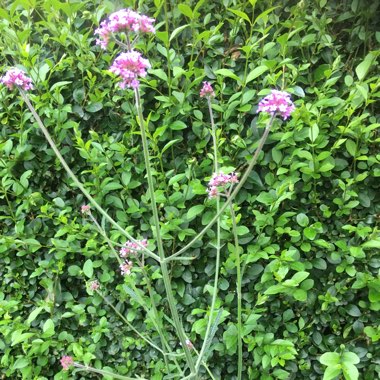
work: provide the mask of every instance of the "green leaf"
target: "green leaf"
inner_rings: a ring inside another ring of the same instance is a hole
[[[250,24],[251,24],[251,21],[247,14],[244,12],[239,10],[235,10],[230,8],[227,8],[227,10],[241,18],[245,20]]]
[[[347,363],[356,364],[360,363],[360,359],[356,353],[345,351],[342,355],[342,361],[344,364]]]
[[[100,102],[94,102],[85,107],[85,109],[87,112],[94,113],[99,111],[103,108],[103,104]]]
[[[359,80],[363,80],[367,74],[370,68],[374,62],[376,57],[375,56],[373,53],[369,53],[360,64],[356,67],[355,71],[357,76]]]
[[[27,320],[27,324],[29,324],[29,325],[34,321],[44,308],[42,307],[38,307],[32,311],[29,316]]]
[[[87,276],[85,277],[92,278],[93,276],[93,263],[91,259],[87,259],[83,267],[83,273]]]
[[[346,307],[345,309],[348,314],[354,317],[358,317],[362,314],[359,308],[355,305],[352,304],[347,306]]]
[[[50,91],[51,93],[54,89],[66,86],[67,84],[71,84],[73,82],[69,81],[62,81],[58,82],[52,85],[50,89]]]
[[[356,156],[357,146],[355,142],[349,139],[345,143],[347,151],[351,154],[350,155],[354,157]]]
[[[317,124],[315,122],[309,129],[309,138],[312,143],[314,143],[317,138],[319,134],[319,128]]]
[[[19,357],[14,363],[12,367],[13,370],[17,369],[21,369],[27,367],[29,365],[29,361],[28,358],[23,357]]]
[[[337,378],[341,373],[341,367],[338,363],[337,365],[327,367],[324,373],[323,380],[333,380]]]
[[[359,372],[355,365],[350,363],[348,363],[344,362],[342,366],[344,378],[347,380],[358,380],[359,378]]]
[[[228,69],[218,69],[220,70],[216,70],[215,73],[216,75],[220,75],[224,77],[228,77],[234,79],[239,82],[241,82],[240,78],[230,70]]]
[[[181,32],[186,28],[190,26],[189,24],[184,24],[186,25],[183,25],[174,29],[170,36],[169,41],[171,41]]]
[[[173,130],[179,130],[186,129],[187,127],[187,125],[183,122],[179,120],[174,121],[172,124],[170,124],[169,128]]]
[[[187,215],[188,216],[186,216],[188,220],[191,220],[204,211],[205,207],[204,205],[197,205],[192,207],[188,210]]]
[[[308,226],[309,222],[309,219],[306,214],[302,213],[301,213],[296,216],[297,223],[302,227],[304,227]]]
[[[334,352],[328,352],[323,354],[322,354],[319,360],[321,364],[328,366],[333,366],[339,364],[340,364],[340,356],[338,353]]]
[[[237,347],[237,339],[238,335],[237,332],[237,328],[235,324],[230,324],[228,328],[223,334],[223,339],[227,349],[228,350],[232,352],[235,352]]]
[[[182,14],[183,14],[187,17],[191,19],[195,18],[192,10],[187,4],[180,4],[179,3],[178,8]]]
[[[53,319],[47,319],[43,326],[43,336],[45,337],[49,337],[55,334],[55,329],[54,322],[51,320]]]
[[[270,69],[266,66],[262,65],[263,66],[259,66],[252,70],[247,76],[246,80],[246,84],[247,84],[261,75],[265,72],[269,70]]]

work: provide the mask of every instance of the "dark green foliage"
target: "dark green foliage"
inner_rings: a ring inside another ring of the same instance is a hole
[[[256,115],[257,103],[272,87],[290,91],[297,107],[290,121],[276,122],[253,173],[239,194],[235,206],[244,272],[243,285],[244,379],[312,379],[357,378],[356,366],[362,379],[371,380],[380,377],[379,320],[380,301],[379,174],[379,56],[378,5],[376,1],[245,1],[241,0],[164,2],[159,0],[113,2],[95,1],[8,1],[0,10],[0,42],[2,71],[13,65],[24,67],[36,84],[31,99],[69,164],[96,200],[136,238],[147,237],[154,243],[143,159],[132,93],[120,90],[107,70],[115,55],[96,46],[93,32],[105,15],[126,5],[157,18],[157,35],[140,41],[138,46],[153,66],[142,87],[145,117],[149,119],[150,144],[162,232],[168,256],[185,245],[215,214],[215,204],[204,191],[212,171],[212,146],[206,102],[198,97],[202,80],[212,81],[217,94],[213,106],[217,120],[221,165],[242,173],[260,138],[265,117]],[[150,379],[162,379],[166,369],[161,355],[137,337],[99,297],[86,290],[86,280],[97,277],[108,298],[137,329],[160,345],[160,339],[150,315],[139,305],[151,303],[143,276],[138,271],[124,283],[108,245],[79,211],[85,199],[72,185],[17,93],[0,87],[0,172],[0,243],[0,372],[4,378],[43,379],[66,379],[70,376],[62,371],[58,359],[65,354],[73,355],[77,361],[131,376],[137,374]],[[196,259],[171,264],[172,284],[185,328],[196,348],[200,348],[206,327],[215,262],[215,233],[210,231],[186,253]],[[219,322],[210,346],[209,365],[217,379],[234,379],[237,366],[236,301],[236,272],[231,219],[227,211],[222,219],[222,267],[218,298]],[[170,346],[180,348],[165,316],[169,313],[161,276],[153,261],[146,260]],[[111,240],[124,243],[120,233],[106,225]],[[348,362],[341,375],[334,365]],[[78,372],[76,378],[98,378]]]

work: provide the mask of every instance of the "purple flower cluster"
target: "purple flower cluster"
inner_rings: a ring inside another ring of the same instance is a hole
[[[272,114],[279,113],[285,121],[289,116],[294,111],[295,107],[288,93],[283,91],[272,90],[270,94],[263,98],[259,103],[257,112],[264,112]]]
[[[200,92],[200,97],[215,97],[215,93],[210,83],[206,81],[204,81],[203,84],[203,86]]]
[[[238,178],[236,173],[233,172],[229,174],[218,173],[220,174],[214,173],[211,179],[208,184],[208,187],[207,192],[209,196],[209,198],[213,198],[217,196],[218,194],[218,188],[224,186],[231,184],[235,184],[239,182]]]
[[[147,239],[142,239],[144,240],[138,240],[137,243],[131,241],[127,241],[124,245],[120,250],[120,256],[123,258],[127,257],[128,255],[133,254],[133,255],[142,250],[141,246],[146,247],[147,247],[148,243]]]
[[[117,57],[110,68],[110,71],[120,76],[123,80],[118,85],[123,89],[126,87],[138,88],[139,84],[138,77],[145,77],[147,73],[145,70],[151,68],[149,61],[141,56],[139,52],[133,50],[128,52],[122,53]]]
[[[74,362],[72,357],[70,356],[63,356],[60,360],[61,365],[63,368],[63,370],[67,370],[72,366],[74,365]]]
[[[131,261],[127,260],[125,260],[120,266],[120,270],[122,275],[124,276],[129,275],[131,274],[131,270],[133,266],[133,263]]]
[[[110,38],[111,34],[113,33],[125,31],[148,33],[155,33],[155,30],[153,24],[155,20],[144,15],[141,15],[134,11],[130,9],[122,9],[118,11],[111,14],[108,18],[108,20],[102,22],[99,28],[95,30],[95,34],[99,34],[99,38],[95,42],[104,49],[106,49],[108,45]]]
[[[11,91],[15,86],[20,88],[26,91],[29,90],[33,89],[32,81],[28,76],[27,77],[23,71],[17,68],[12,68],[8,70],[4,76],[0,78],[0,82],[7,86]]]

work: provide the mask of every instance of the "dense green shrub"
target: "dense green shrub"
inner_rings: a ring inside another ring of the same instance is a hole
[[[356,366],[361,378],[370,380],[380,376],[379,319],[380,302],[379,163],[379,58],[380,31],[376,31],[378,3],[369,1],[259,1],[225,0],[217,2],[133,1],[116,2],[102,1],[15,0],[0,7],[0,42],[2,71],[15,65],[25,68],[34,81],[33,99],[38,111],[70,165],[97,201],[135,237],[148,237],[154,245],[142,152],[132,93],[120,90],[108,69],[114,57],[95,45],[94,30],[108,13],[127,5],[157,18],[157,34],[137,46],[153,64],[143,88],[145,118],[149,119],[150,143],[165,250],[170,253],[184,246],[215,214],[214,202],[206,198],[206,183],[212,172],[211,146],[207,105],[198,95],[202,80],[213,81],[217,94],[213,108],[217,118],[222,166],[243,171],[262,133],[256,106],[267,88],[283,88],[292,93],[297,107],[290,122],[276,123],[257,165],[237,198],[238,233],[244,264],[243,299],[244,344],[244,377],[248,379],[320,379],[327,368],[325,378],[336,379],[335,366],[342,362],[345,378],[356,379]],[[70,376],[61,370],[58,359],[66,353],[97,368],[108,367],[121,374],[140,375],[150,379],[163,379],[165,367],[162,357],[134,334],[101,298],[86,289],[86,282],[97,277],[108,298],[133,325],[159,343],[159,337],[150,315],[139,305],[139,296],[150,302],[141,272],[124,282],[106,241],[78,211],[85,200],[69,180],[19,96],[1,87],[0,191],[1,262],[0,311],[0,373],[7,379],[66,379]],[[209,231],[189,252],[195,259],[171,264],[172,281],[184,325],[197,349],[204,336],[215,264],[215,232]],[[227,212],[222,219],[222,265],[217,307],[222,310],[208,358],[209,366],[217,379],[233,379],[236,373],[236,275],[231,218]],[[150,273],[162,317],[169,314],[160,272],[150,260]],[[124,242],[122,235],[104,222],[112,241]],[[128,281],[136,281],[141,295],[129,292]],[[170,346],[181,349],[174,335],[168,332]],[[77,373],[77,378],[92,378],[90,374]]]

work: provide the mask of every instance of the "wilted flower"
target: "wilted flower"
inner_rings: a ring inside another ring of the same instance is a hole
[[[131,254],[136,254],[137,252],[142,250],[141,246],[146,247],[147,247],[148,243],[147,239],[142,239],[144,240],[138,240],[137,243],[131,241],[127,241],[124,245],[120,250],[120,256],[124,258],[128,255]]]
[[[200,97],[214,97],[215,95],[214,91],[210,83],[206,81],[204,81],[203,84],[203,86],[200,92]]]
[[[90,205],[82,205],[81,208],[81,213],[84,214],[88,214],[90,211]]]
[[[284,91],[272,90],[270,94],[263,98],[259,103],[257,112],[266,112],[272,114],[278,113],[282,116],[285,121],[294,110],[295,106],[290,98],[290,94]]]
[[[186,339],[185,344],[186,342],[186,346],[190,349],[194,349],[194,347],[192,343],[189,339]]]
[[[26,91],[29,90],[33,89],[32,80],[21,70],[17,68],[12,68],[8,70],[4,76],[0,78],[0,81],[5,85],[11,90],[16,86],[21,88]]]
[[[233,172],[229,174],[218,173],[214,173],[211,179],[208,184],[208,187],[207,192],[209,196],[209,198],[213,198],[217,196],[218,194],[218,187],[225,186],[229,184],[234,184],[239,182],[237,175],[235,172]]]
[[[70,356],[63,356],[60,361],[61,364],[63,368],[63,370],[68,370],[70,366],[72,366],[74,363],[73,358]]]
[[[99,34],[99,39],[95,42],[104,49],[106,48],[109,42],[110,37],[112,33],[125,31],[149,33],[155,33],[155,30],[153,26],[155,19],[147,17],[148,16],[138,14],[138,13],[130,9],[122,9],[118,11],[113,13],[109,16],[107,21],[103,21],[98,29],[95,30],[95,34]]]
[[[131,271],[133,265],[131,261],[126,260],[123,264],[120,265],[121,274],[124,275],[130,275]]]
[[[148,60],[142,57],[140,53],[133,50],[128,52],[122,53],[117,57],[110,68],[110,71],[117,75],[121,76],[122,80],[118,85],[123,89],[127,87],[137,88],[139,86],[139,82],[138,77],[145,77],[147,73],[146,74],[146,69],[149,69],[151,66]]]

